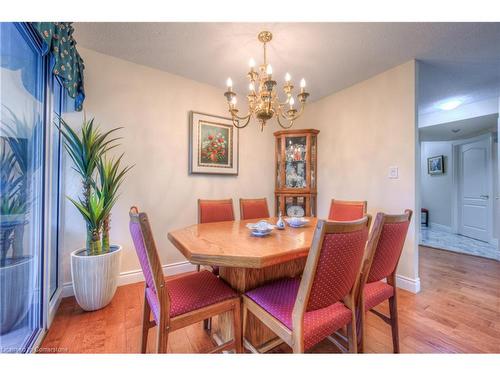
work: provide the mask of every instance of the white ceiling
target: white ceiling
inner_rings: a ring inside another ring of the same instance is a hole
[[[500,84],[500,23],[276,23],[272,24],[244,23],[75,23],[75,37],[80,45],[107,54],[223,88],[228,75],[233,79],[236,91],[245,92],[248,84],[246,80],[247,64],[251,56],[260,64],[262,57],[261,45],[256,39],[257,32],[266,29],[272,31],[275,36],[269,47],[269,60],[280,84],[284,75],[288,70],[296,83],[302,76],[306,78],[312,100],[317,100],[414,58],[423,61],[420,73],[419,110],[423,114],[434,110],[434,103],[452,96],[464,96],[468,102],[498,95]]]
[[[480,116],[457,121],[449,122],[431,126],[424,127],[419,129],[419,139],[422,141],[445,141],[469,138],[487,131],[495,131],[497,126],[498,114],[489,114],[491,115]]]

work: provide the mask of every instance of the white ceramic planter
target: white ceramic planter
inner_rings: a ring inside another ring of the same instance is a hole
[[[80,249],[76,250],[71,253],[71,271],[73,283],[74,294],[79,305],[86,311],[92,311],[100,309],[104,307],[110,303],[116,291],[118,278],[120,270],[120,263],[122,246],[116,245],[111,245],[111,252],[105,254],[89,256],[85,254],[86,249]]]

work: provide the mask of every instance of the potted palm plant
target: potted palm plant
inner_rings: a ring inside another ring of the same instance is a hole
[[[123,154],[117,158],[109,158],[105,155],[112,149],[119,145],[115,142],[120,138],[111,138],[111,134],[121,128],[116,128],[104,133],[100,131],[99,127],[94,125],[94,118],[89,121],[84,120],[80,132],[76,132],[60,117],[57,125],[65,141],[65,147],[73,162],[74,168],[82,178],[82,193],[78,199],[68,198],[73,203],[84,219],[86,224],[86,246],[71,252],[71,271],[74,291],[77,302],[85,311],[92,311],[105,307],[112,299],[116,290],[120,267],[121,245],[111,245],[109,236],[111,211],[117,200],[120,186],[131,167],[121,165]]]
[[[39,133],[41,124],[40,120],[37,116],[31,121],[25,118],[21,119],[7,107],[3,106],[1,110],[5,110],[2,116],[3,133],[0,139],[0,334],[5,334],[17,326],[26,316],[31,305],[34,288],[33,268],[33,256],[28,251],[24,237],[25,227],[33,219],[30,214],[30,190],[34,171],[40,166],[39,159],[31,163],[29,153],[35,138]]]

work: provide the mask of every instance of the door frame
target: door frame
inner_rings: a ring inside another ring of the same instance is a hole
[[[489,149],[490,160],[491,159],[494,143],[493,136],[493,132],[489,132],[481,135],[466,139],[457,140],[452,142],[452,165],[450,169],[452,172],[452,205],[451,209],[452,219],[452,231],[455,233],[459,233],[459,225],[461,217],[460,218],[459,201],[460,197],[459,192],[459,178],[460,174],[459,169],[459,150],[462,145],[479,141],[487,140]],[[496,242],[493,238],[493,224],[494,220],[493,197],[494,192],[493,173],[493,163],[491,161],[488,163],[489,177],[488,185],[489,189],[488,210],[489,221],[488,219],[488,242],[492,244],[496,244]]]

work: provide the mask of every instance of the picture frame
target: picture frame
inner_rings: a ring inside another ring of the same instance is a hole
[[[444,155],[440,155],[438,156],[430,157],[427,159],[428,173],[430,175],[440,175],[445,173],[444,159]]]
[[[238,175],[239,169],[239,135],[238,128],[234,127],[232,119],[224,117],[198,112],[190,111],[189,136],[189,174]]]

